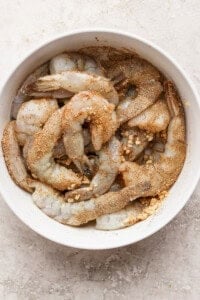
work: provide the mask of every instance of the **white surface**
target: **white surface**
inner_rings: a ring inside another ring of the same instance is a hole
[[[179,216],[163,230],[152,237],[136,245],[116,250],[98,252],[78,251],[58,246],[39,237],[28,229],[15,218],[2,201],[1,204],[1,214],[0,233],[1,237],[0,278],[0,294],[2,299],[130,299],[134,296],[140,299],[192,299],[198,299],[200,294],[199,285],[199,244],[199,206],[197,189],[190,202]],[[191,76],[198,87],[199,83],[199,48],[200,44],[198,38],[200,23],[200,5],[198,1],[149,1],[149,5],[143,1],[94,1],[42,1],[1,1],[0,37],[1,45],[0,69],[5,71],[1,75],[2,82],[18,61],[23,56],[40,42],[66,30],[91,26],[107,26],[131,31],[155,42],[172,54]],[[31,15],[27,16],[28,11]]]

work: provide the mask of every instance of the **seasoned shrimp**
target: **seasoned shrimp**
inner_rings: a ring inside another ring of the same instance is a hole
[[[26,102],[22,104],[18,112],[15,129],[17,136],[18,142],[23,146],[29,137],[33,135],[35,133],[39,131],[46,122],[51,115],[59,108],[56,100],[42,99],[39,99],[35,100],[31,100]]]
[[[71,170],[64,167],[56,163],[53,158],[53,150],[56,143],[61,137],[62,133],[62,129],[61,122],[63,113],[63,109],[57,109],[47,121],[44,126],[43,129],[36,133],[33,138],[32,146],[29,150],[27,160],[27,164],[33,175],[37,178],[46,183],[59,190],[64,190],[75,187],[81,185],[82,180],[78,175]]]
[[[96,229],[103,230],[114,230],[124,228],[132,225],[140,221],[142,221],[146,219],[156,211],[162,203],[163,202],[159,199],[155,198],[150,199],[146,198],[147,199],[143,198],[142,200],[137,200],[132,203],[123,209],[119,211],[114,213],[101,216],[96,219]]]
[[[57,221],[61,223],[70,225],[75,226],[79,226],[97,218],[98,217],[105,214],[117,212],[123,208],[132,200],[138,197],[138,196],[131,187],[125,188],[117,192],[109,192],[97,198],[93,198],[89,200],[80,202],[72,203],[65,202],[63,195],[49,186],[36,181],[32,181],[29,186],[36,189],[32,195],[34,203],[47,215]],[[146,197],[146,192],[144,190],[140,195]]]
[[[112,65],[117,63],[122,60],[133,57],[133,53],[131,53],[125,50],[122,51],[115,48],[103,46],[100,47],[91,46],[81,49],[81,53],[83,53],[92,57],[97,61],[99,61],[101,65],[105,68],[105,70],[109,68]]]
[[[63,138],[59,139],[58,141],[55,145],[53,151],[53,157],[56,158],[60,158],[67,155],[64,143]],[[84,146],[86,146],[90,143],[91,139],[90,137],[90,133],[88,129],[84,128],[83,131],[83,138]]]
[[[129,119],[128,126],[131,127],[138,126],[140,129],[147,130],[153,133],[159,132],[164,130],[166,129],[168,125],[170,120],[170,116],[168,108],[166,102],[160,99],[140,114],[130,120]]]
[[[160,159],[145,165],[139,165],[133,162],[126,162],[120,166],[120,171],[123,177],[124,182],[126,186],[136,187],[139,183],[144,185],[148,190],[148,196],[152,196],[162,191],[169,189],[171,185],[175,182],[182,168],[185,158],[186,146],[185,139],[185,135],[184,116],[182,107],[177,94],[173,85],[170,81],[165,82],[166,98],[170,112],[172,116],[168,129],[167,141],[164,152],[159,155]],[[135,188],[135,192],[141,193],[142,191]]]
[[[55,91],[60,89],[64,89],[73,93],[77,93],[83,91],[93,91],[99,93],[104,97],[110,102],[117,106],[118,102],[118,95],[110,80],[104,77],[85,73],[76,71],[67,71],[60,73],[41,77],[34,83],[29,85],[28,88],[29,92],[38,92]]]
[[[148,144],[149,142],[153,140],[153,134],[139,129],[137,128],[133,128],[124,131],[120,134],[123,136],[121,143],[122,141],[122,146],[123,154],[124,158],[129,161],[134,161],[144,150]]]
[[[22,103],[26,101],[28,98],[25,91],[27,86],[28,85],[34,82],[40,77],[48,74],[48,64],[44,64],[38,68],[32,73],[28,76],[22,85],[19,89],[16,96],[14,98],[11,109],[11,118],[12,118],[16,119],[18,112],[19,109]]]
[[[21,155],[19,146],[17,140],[14,128],[15,126],[15,121],[10,121],[12,122],[9,122],[4,131],[3,135],[2,144],[3,152],[7,168],[10,175],[16,184],[22,188],[23,189],[31,193],[33,189],[29,186],[27,180],[29,176],[25,167],[22,156]]]
[[[89,122],[91,134],[91,138],[93,146],[96,151],[100,150],[103,144],[107,142],[115,132],[117,126],[116,115],[114,111],[114,105],[108,102],[107,100],[100,96],[90,92],[81,92],[73,97],[69,103],[65,107],[63,115],[63,120],[62,124],[64,133],[64,142],[67,154],[73,161],[80,170],[82,170],[85,163],[89,165],[89,162],[87,158],[84,154],[84,143],[82,126],[86,121]]]
[[[114,137],[108,142],[108,144],[103,147],[101,151],[99,151],[99,168],[96,174],[93,178],[91,182],[89,187],[85,187],[74,190],[65,194],[65,198],[69,201],[69,200],[80,201],[89,199],[93,197],[101,195],[108,191],[110,187],[114,181],[117,174],[118,174],[118,170],[121,162],[121,145],[119,141]]]
[[[123,74],[125,79],[128,79],[129,83],[136,86],[137,95],[133,100],[133,97],[127,96],[124,100],[120,102],[117,108],[117,115],[121,123],[123,123],[134,117],[138,115],[146,109],[156,101],[162,91],[162,86],[160,82],[160,74],[156,68],[146,61],[138,57],[133,58],[125,60],[112,65],[108,72],[108,77],[114,80],[115,78],[122,77],[119,75]]]
[[[104,75],[102,67],[93,59],[90,57],[86,55],[72,52],[73,53],[63,53],[56,56],[50,61],[50,73],[53,74],[60,73],[64,71],[83,71],[92,74],[100,75]]]

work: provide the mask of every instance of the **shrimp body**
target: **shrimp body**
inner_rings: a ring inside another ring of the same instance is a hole
[[[148,144],[149,142],[153,140],[153,134],[148,133],[135,127],[129,129],[124,132],[122,132],[123,137],[121,143],[122,141],[122,146],[123,154],[124,158],[129,161],[134,161],[144,150]]]
[[[170,116],[168,108],[166,102],[160,99],[151,106],[149,107],[140,114],[133,118],[129,120],[128,125],[129,127],[133,127],[137,126],[141,129],[150,131],[150,132],[154,133],[162,131],[166,129],[168,125],[170,120]]]
[[[51,187],[39,182],[33,181],[30,183],[30,187],[35,189],[32,195],[33,200],[36,205],[47,215],[57,221],[61,223],[70,225],[75,226],[79,226],[97,218],[98,217],[105,214],[117,212],[126,206],[130,201],[135,199],[136,195],[133,189],[129,187],[123,189],[118,192],[109,192],[97,198],[93,198],[89,200],[73,203],[69,203],[64,201],[64,196],[57,191]],[[142,192],[143,196],[145,196],[145,192]]]
[[[117,115],[121,123],[123,123],[134,117],[138,115],[146,109],[155,102],[162,91],[162,86],[160,82],[160,75],[157,69],[150,64],[146,61],[138,57],[136,57],[131,59],[127,59],[120,62],[112,65],[108,72],[108,77],[112,79],[121,78],[122,73],[124,77],[132,85],[136,86],[137,95],[135,98],[129,96],[120,102],[117,108]]]
[[[120,166],[120,171],[123,177],[126,186],[130,186],[132,187],[142,185],[146,187],[149,191],[147,196],[152,196],[157,194],[160,192],[168,190],[171,186],[176,180],[182,168],[185,158],[186,147],[185,140],[185,135],[184,116],[182,108],[179,100],[178,100],[176,92],[172,83],[168,81],[165,83],[166,97],[169,109],[172,116],[168,129],[167,143],[166,143],[164,152],[160,154],[159,159],[152,163],[153,164],[139,165],[133,162],[126,162]],[[137,190],[138,194],[143,191]]]
[[[11,109],[11,118],[12,118],[16,119],[17,117],[18,111],[22,103],[26,101],[28,97],[28,96],[25,91],[26,91],[26,87],[30,84],[34,83],[40,76],[43,76],[48,74],[48,64],[44,64],[38,68],[28,76],[22,85],[19,89],[16,96],[14,98]]]
[[[55,111],[45,124],[42,130],[36,133],[33,138],[32,147],[29,149],[27,161],[28,166],[34,176],[44,182],[59,190],[65,190],[73,186],[77,186],[81,184],[81,178],[75,173],[71,170],[64,167],[54,162],[53,155],[54,147],[57,141],[61,138],[62,132],[62,128],[61,124],[63,112],[63,108]]]
[[[108,102],[107,100],[100,96],[90,92],[81,92],[73,97],[69,103],[65,105],[63,116],[63,120],[62,125],[64,133],[64,142],[66,150],[67,155],[70,157],[81,171],[83,165],[87,158],[84,154],[84,142],[83,131],[82,126],[86,121],[89,122],[92,143],[96,151],[100,150],[103,144],[107,142],[115,132],[118,125],[116,119],[116,115],[114,111],[114,105]]]
[[[83,54],[73,53],[74,52],[70,53],[63,53],[56,56],[50,61],[50,73],[53,74],[60,73],[64,71],[83,71],[87,73],[99,75],[103,75],[103,71],[101,67],[99,66],[95,60],[88,56]]]
[[[96,92],[100,94],[104,97],[110,102],[116,105],[118,104],[118,95],[110,80],[104,77],[77,71],[66,71],[61,73],[41,77],[33,84],[29,85],[28,89],[30,93],[33,92],[45,92],[54,91],[62,89],[69,91],[73,93],[78,93],[82,91],[92,91]]]
[[[22,156],[21,155],[20,150],[16,136],[15,129],[14,130],[15,125],[15,121],[10,121],[12,122],[9,122],[4,131],[3,135],[2,144],[3,152],[7,168],[10,175],[16,184],[26,191],[30,192],[33,190],[29,185],[27,181],[29,177],[29,176],[25,167]]]
[[[117,212],[111,214],[107,214],[99,217],[96,220],[96,229],[103,230],[115,230],[127,227],[132,225],[138,222],[146,219],[156,211],[161,204],[163,202],[155,198],[153,198],[149,200],[144,198],[142,201],[138,200],[135,201],[123,209]]]
[[[56,158],[60,158],[67,155],[63,139],[62,137],[61,139],[59,139],[57,143],[55,145],[53,151],[53,157]],[[83,134],[84,146],[87,146],[90,142],[91,140],[89,130],[84,128],[83,130]]]
[[[65,195],[65,199],[72,199],[80,201],[89,199],[93,197],[101,195],[108,191],[115,179],[121,162],[121,144],[114,136],[99,152],[99,168],[96,174],[93,178],[91,182],[89,187],[85,187],[77,189],[73,191],[67,192]]]
[[[45,123],[52,114],[58,109],[58,105],[56,100],[39,99],[37,100],[31,100],[22,104],[20,108],[17,116],[15,129],[19,143],[23,146],[28,138],[40,130]]]

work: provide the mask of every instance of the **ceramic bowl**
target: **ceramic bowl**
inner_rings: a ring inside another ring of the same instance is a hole
[[[2,197],[15,214],[28,226],[34,231],[52,241],[68,246],[85,249],[106,249],[120,247],[137,242],[151,235],[159,230],[175,217],[187,202],[194,190],[200,176],[200,161],[199,157],[200,139],[199,129],[200,127],[200,108],[198,96],[191,82],[188,77],[173,59],[161,49],[146,40],[131,34],[117,31],[101,30],[86,30],[69,33],[45,43],[30,54],[18,65],[5,84],[2,91],[0,99],[0,135],[2,136],[3,129],[9,120],[11,104],[13,98],[20,85],[28,74],[32,72],[35,68],[59,53],[65,51],[73,51],[88,46],[111,46],[119,49],[125,48],[135,52],[152,63],[168,78],[174,81],[184,103],[187,101],[187,106],[185,106],[186,117],[187,139],[188,146],[186,160],[181,173],[178,179],[171,189],[169,195],[164,202],[162,206],[155,214],[144,221],[124,229],[113,231],[99,231],[91,226],[79,228],[67,226],[60,224],[43,214],[33,203],[30,195],[15,185],[8,173],[2,154],[2,149],[0,155],[0,190]]]

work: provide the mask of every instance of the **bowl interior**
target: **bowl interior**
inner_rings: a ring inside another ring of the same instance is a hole
[[[160,229],[172,219],[182,208],[190,196],[194,189],[199,177],[200,163],[198,152],[200,144],[200,136],[197,131],[200,126],[200,121],[199,114],[200,110],[198,100],[191,84],[176,64],[166,54],[142,40],[135,37],[120,33],[101,31],[89,31],[70,34],[46,44],[31,54],[21,63],[8,80],[3,89],[0,99],[0,137],[2,137],[2,133],[5,126],[9,119],[11,103],[16,91],[20,84],[29,73],[38,66],[49,59],[56,54],[65,51],[77,50],[80,48],[88,46],[111,46],[119,49],[124,48],[135,51],[155,65],[168,78],[174,81],[185,105],[187,129],[187,140],[188,144],[186,161],[182,171],[177,181],[170,191],[169,195],[162,206],[157,213],[146,220],[128,228],[109,232],[99,231],[91,226],[87,226],[80,228],[75,228],[63,225],[56,222],[45,215],[32,203],[31,196],[16,186],[12,181],[7,171],[1,149],[0,156],[0,167],[1,165],[0,180],[1,186],[0,191],[4,199],[17,216],[25,223],[35,231],[49,239],[62,244],[74,247],[88,249],[107,249],[121,246],[136,242],[150,235]]]

